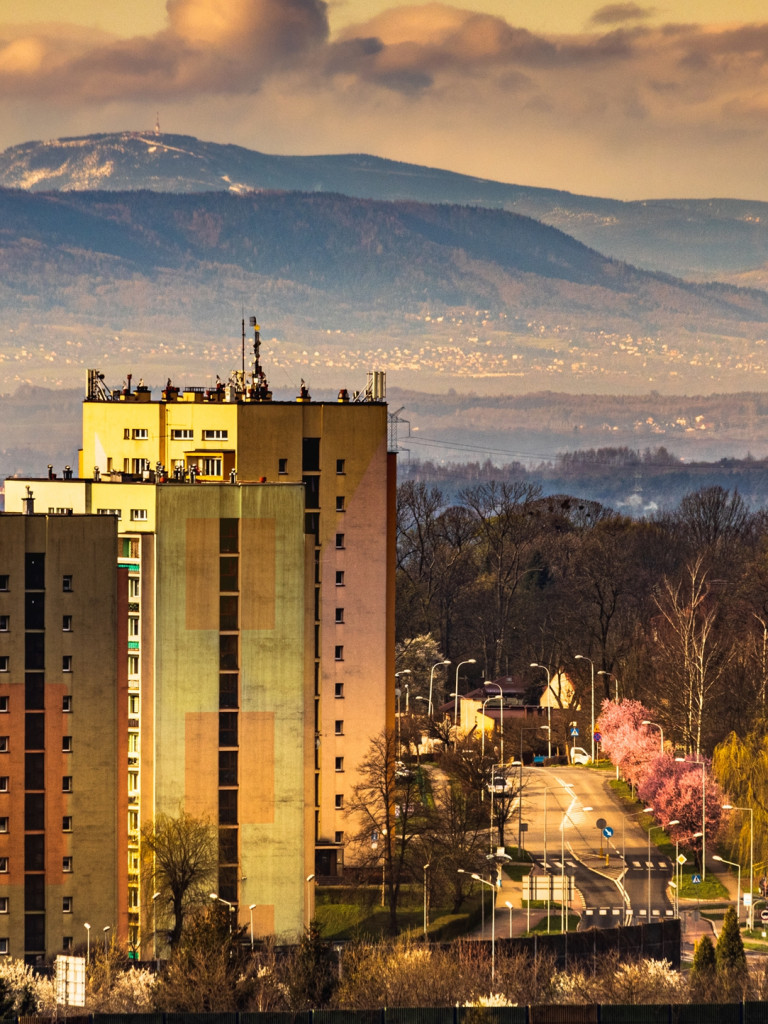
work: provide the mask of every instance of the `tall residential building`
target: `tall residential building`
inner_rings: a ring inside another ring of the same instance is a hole
[[[167,385],[158,400],[142,385],[109,391],[96,371],[88,373],[79,475],[6,482],[6,508],[18,510],[29,486],[41,511],[118,521],[118,564],[128,576],[123,663],[126,677],[126,764],[121,770],[127,820],[125,860],[125,938],[148,956],[153,910],[140,882],[140,827],[159,813],[191,812],[219,825],[218,895],[238,908],[238,920],[259,934],[296,935],[312,913],[308,875],[333,875],[342,871],[349,795],[370,739],[393,722],[395,490],[395,456],[387,451],[387,419],[383,375],[370,375],[368,389],[350,401],[345,390],[336,402],[313,402],[303,385],[295,401],[273,402],[260,362],[257,328],[252,369],[210,389]]]
[[[128,861],[126,857],[128,818],[124,765],[127,751],[128,692],[124,651],[128,585],[118,568],[116,520],[83,515],[63,516],[32,514],[32,500],[26,500],[27,514],[0,514],[0,952],[36,962],[86,941],[85,921],[95,928],[127,932]]]

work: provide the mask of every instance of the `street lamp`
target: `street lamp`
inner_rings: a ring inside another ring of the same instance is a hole
[[[614,679],[615,683],[615,703],[619,704],[619,681],[617,677],[612,673],[605,670],[599,670],[596,675],[603,675]]]
[[[570,815],[570,805],[569,808],[563,812],[563,820],[561,823],[561,932],[563,935],[566,931],[567,914],[565,871],[565,822],[567,818],[574,826],[575,824]],[[593,810],[592,806],[584,806],[581,810],[586,813]]]
[[[459,680],[459,671],[462,665],[469,664],[476,664],[476,659],[472,658],[461,662],[457,665],[456,672],[455,690],[453,695],[454,697],[454,728],[456,728],[458,718]]]
[[[306,896],[307,904],[307,928],[309,929],[312,917],[312,913],[311,884],[315,878],[315,874],[313,873],[306,877],[307,892]]]
[[[451,664],[450,660],[447,659],[436,663],[432,666],[430,674],[429,699],[430,715],[432,718],[433,698],[433,683],[435,670],[442,665],[446,666]]]
[[[397,742],[398,756],[401,756],[401,687],[396,684],[395,692],[397,700]],[[413,674],[409,668],[395,673],[396,681],[401,676]],[[408,691],[406,685],[406,697]],[[406,712],[407,714],[407,705]]]
[[[253,912],[257,905],[255,904],[249,905],[250,929],[250,942],[251,952],[254,948],[254,933],[253,916]]]
[[[485,710],[487,703],[497,699],[500,703],[501,731],[501,744],[500,755],[503,763],[503,695],[499,686],[500,693],[486,698],[482,703],[483,729],[481,740],[481,756],[484,757],[485,727]],[[500,684],[483,684],[485,685],[498,685]]]
[[[648,855],[647,868],[648,872],[647,895],[647,918],[650,923],[651,917],[651,871],[652,867],[651,856],[651,833],[655,830],[662,829],[680,824],[679,820],[675,819],[670,821],[666,825],[661,825],[651,826],[648,831]]]
[[[495,979],[495,912],[496,886],[493,882],[488,881],[484,879],[477,873],[471,873],[470,877],[474,880],[479,882],[483,885],[488,886],[492,891],[493,895],[491,905],[492,941],[492,983]],[[462,869],[457,869],[459,873],[468,873]]]
[[[741,909],[740,911],[741,901],[741,868],[740,864],[726,860],[718,855],[713,855],[712,860],[737,867],[738,876],[737,887],[737,903],[736,907],[737,913],[737,920],[740,925]]]
[[[505,904],[509,911],[509,938],[512,939],[512,916],[513,904],[507,900]]]
[[[651,726],[659,729],[660,733],[660,750],[663,755],[664,749],[664,742],[663,729],[661,725],[657,723],[653,722],[649,720],[642,720],[643,725]]]
[[[417,695],[415,699],[423,702],[428,703],[428,714],[431,719],[433,717],[432,712],[432,703],[431,698],[426,698],[422,696]]]
[[[750,929],[754,929],[754,823],[753,809],[750,807],[742,807],[729,804],[725,804],[721,807],[726,810],[743,811],[747,811],[750,815],[750,902],[748,912],[748,925]]]
[[[580,654],[575,656],[575,660],[585,660],[589,662],[591,667],[591,758],[593,764],[595,760],[595,740],[594,736],[595,730],[595,675],[594,662],[586,656]]]
[[[647,813],[652,813],[655,809],[652,807],[647,807],[639,811],[629,815],[622,815],[622,857],[626,866],[625,839],[625,831],[626,819],[634,817]]]
[[[108,948],[107,943],[109,930],[110,931],[112,927],[108,925],[103,928],[104,940],[104,944],[105,956]]]
[[[228,907],[231,914],[235,913],[236,909],[234,904],[224,899],[214,892],[209,893],[209,898],[213,901],[218,902]],[[231,934],[232,932],[232,919],[230,915],[229,922],[229,928]]]
[[[158,958],[157,949],[157,932],[156,909],[156,901],[161,896],[161,892],[159,890],[153,894],[152,899],[153,927],[153,958],[156,962]]]
[[[547,676],[547,718],[548,740],[548,758],[551,758],[551,674],[549,668],[539,663],[531,663],[530,667],[535,668],[539,668],[545,671]]]
[[[678,757],[674,759],[678,762],[699,765],[702,769],[702,829],[701,833],[702,845],[702,862],[701,866],[702,870],[702,882],[706,877],[706,779],[706,762],[690,760],[684,757]]]
[[[86,922],[85,921],[84,926],[86,930],[87,938],[87,951],[86,964],[88,965],[90,961],[90,933],[91,927],[90,923]]]
[[[427,873],[430,866],[430,862],[423,865],[423,927],[424,939],[425,945],[428,940],[428,878]]]

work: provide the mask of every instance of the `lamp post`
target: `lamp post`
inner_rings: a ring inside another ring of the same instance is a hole
[[[253,916],[253,912],[257,905],[255,904],[249,905],[250,929],[250,942],[251,952],[254,948],[254,933]]]
[[[664,749],[664,740],[663,729],[661,725],[657,723],[653,722],[649,720],[642,720],[643,725],[651,726],[659,729],[660,733],[660,751],[663,755]]]
[[[622,818],[622,857],[626,865],[625,842],[625,825],[628,818],[634,817],[646,813],[652,813],[654,809],[653,807],[647,807],[642,810],[629,815],[624,815]]]
[[[106,955],[108,947],[107,943],[108,941],[108,934],[112,927],[108,925],[103,927],[104,941],[104,950]]]
[[[87,936],[87,949],[86,964],[88,965],[90,961],[90,933],[91,927],[90,923],[86,922],[85,921],[84,926]]]
[[[431,698],[426,698],[422,696],[417,695],[415,699],[423,702],[428,703],[428,714],[431,719],[433,717],[432,712],[432,703]]]
[[[315,874],[313,873],[306,877],[306,881],[307,891],[306,895],[307,909],[307,927],[309,930],[312,918],[312,905],[311,892],[312,894],[311,884],[315,878]]]
[[[549,668],[539,663],[531,663],[530,667],[535,668],[539,668],[545,671],[547,676],[547,718],[548,740],[548,758],[551,758],[551,674]]]
[[[566,819],[575,824],[570,815],[570,805],[569,808],[563,812],[563,820],[561,823],[561,921],[561,935],[566,932],[567,913],[565,871],[565,843],[564,839]],[[582,811],[588,812],[594,809],[590,806],[583,806]]]
[[[648,831],[648,855],[647,868],[648,872],[647,893],[647,918],[650,923],[651,917],[651,871],[652,867],[651,856],[651,833],[655,830],[662,829],[681,823],[676,819],[667,823],[667,826],[661,825],[651,826]]]
[[[741,868],[740,864],[726,860],[718,855],[713,855],[712,860],[737,867],[738,878],[737,885],[737,899],[736,903],[737,919],[740,925],[741,911]]]
[[[497,699],[500,703],[501,729],[501,759],[503,762],[503,695],[501,693],[488,697],[482,702],[483,730],[481,740],[481,756],[484,757],[485,727],[485,710],[487,703]],[[488,685],[499,685],[497,684],[485,684]]]
[[[396,683],[395,692],[397,700],[397,744],[398,756],[401,756],[401,687]],[[395,673],[395,678],[396,682],[401,676],[413,674],[409,668]],[[406,700],[408,691],[406,685]],[[408,709],[406,705],[406,714]]]
[[[702,761],[689,760],[684,757],[679,757],[674,759],[679,762],[699,765],[702,769],[702,829],[701,833],[702,845],[702,861],[701,866],[702,882],[706,877],[706,776],[706,763]]]
[[[509,938],[512,939],[512,914],[513,906],[511,902],[507,900],[505,904],[509,911]]]
[[[429,699],[430,715],[432,718],[433,698],[433,683],[435,670],[442,665],[446,666],[451,664],[450,660],[447,659],[436,663],[432,666],[430,674]]]
[[[158,958],[157,949],[157,932],[156,909],[156,902],[162,893],[158,891],[153,894],[152,899],[153,925],[153,959],[157,962]]]
[[[595,760],[595,740],[594,736],[595,730],[595,675],[594,662],[586,656],[580,654],[575,656],[575,660],[585,660],[590,663],[591,671],[591,760],[593,764]]]
[[[429,922],[428,917],[428,877],[427,873],[430,866],[430,862],[423,865],[423,931],[425,945],[428,940],[428,926]]]
[[[599,670],[596,675],[603,675],[614,679],[615,683],[615,703],[619,704],[619,681],[617,677],[612,673],[605,670]]]
[[[726,810],[743,811],[749,812],[750,818],[750,901],[748,911],[748,925],[751,931],[754,927],[754,820],[753,809],[750,807],[742,807],[729,804],[725,804],[721,807]]]
[[[234,904],[224,899],[214,892],[209,893],[209,898],[213,901],[218,902],[228,907],[231,915],[237,910]],[[232,919],[230,915],[229,920],[229,930],[232,934]]]
[[[462,665],[469,664],[476,664],[476,659],[472,658],[461,662],[457,665],[456,670],[454,697],[454,728],[456,728],[458,717],[459,681],[459,671]]]
[[[474,880],[479,882],[483,885],[487,886],[491,889],[493,894],[491,905],[492,941],[492,981],[495,981],[495,897],[496,886],[494,883],[484,879],[477,873],[471,873],[470,877]],[[468,873],[462,869],[457,869],[459,873]]]

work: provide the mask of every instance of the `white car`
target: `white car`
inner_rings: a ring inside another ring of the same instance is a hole
[[[571,764],[584,765],[591,763],[591,759],[588,753],[584,748],[578,747],[572,747],[570,753]]]

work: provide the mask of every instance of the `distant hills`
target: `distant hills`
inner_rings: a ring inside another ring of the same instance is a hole
[[[473,205],[525,214],[558,228],[604,254],[641,267],[697,280],[714,278],[757,287],[768,286],[768,203],[723,199],[626,202],[493,181],[365,155],[275,156],[230,145],[207,143],[188,136],[149,132],[100,134],[18,145],[0,154],[0,186],[34,191],[107,189],[116,191],[146,189],[161,192],[190,193],[221,191],[277,190],[337,193],[357,198]]]

